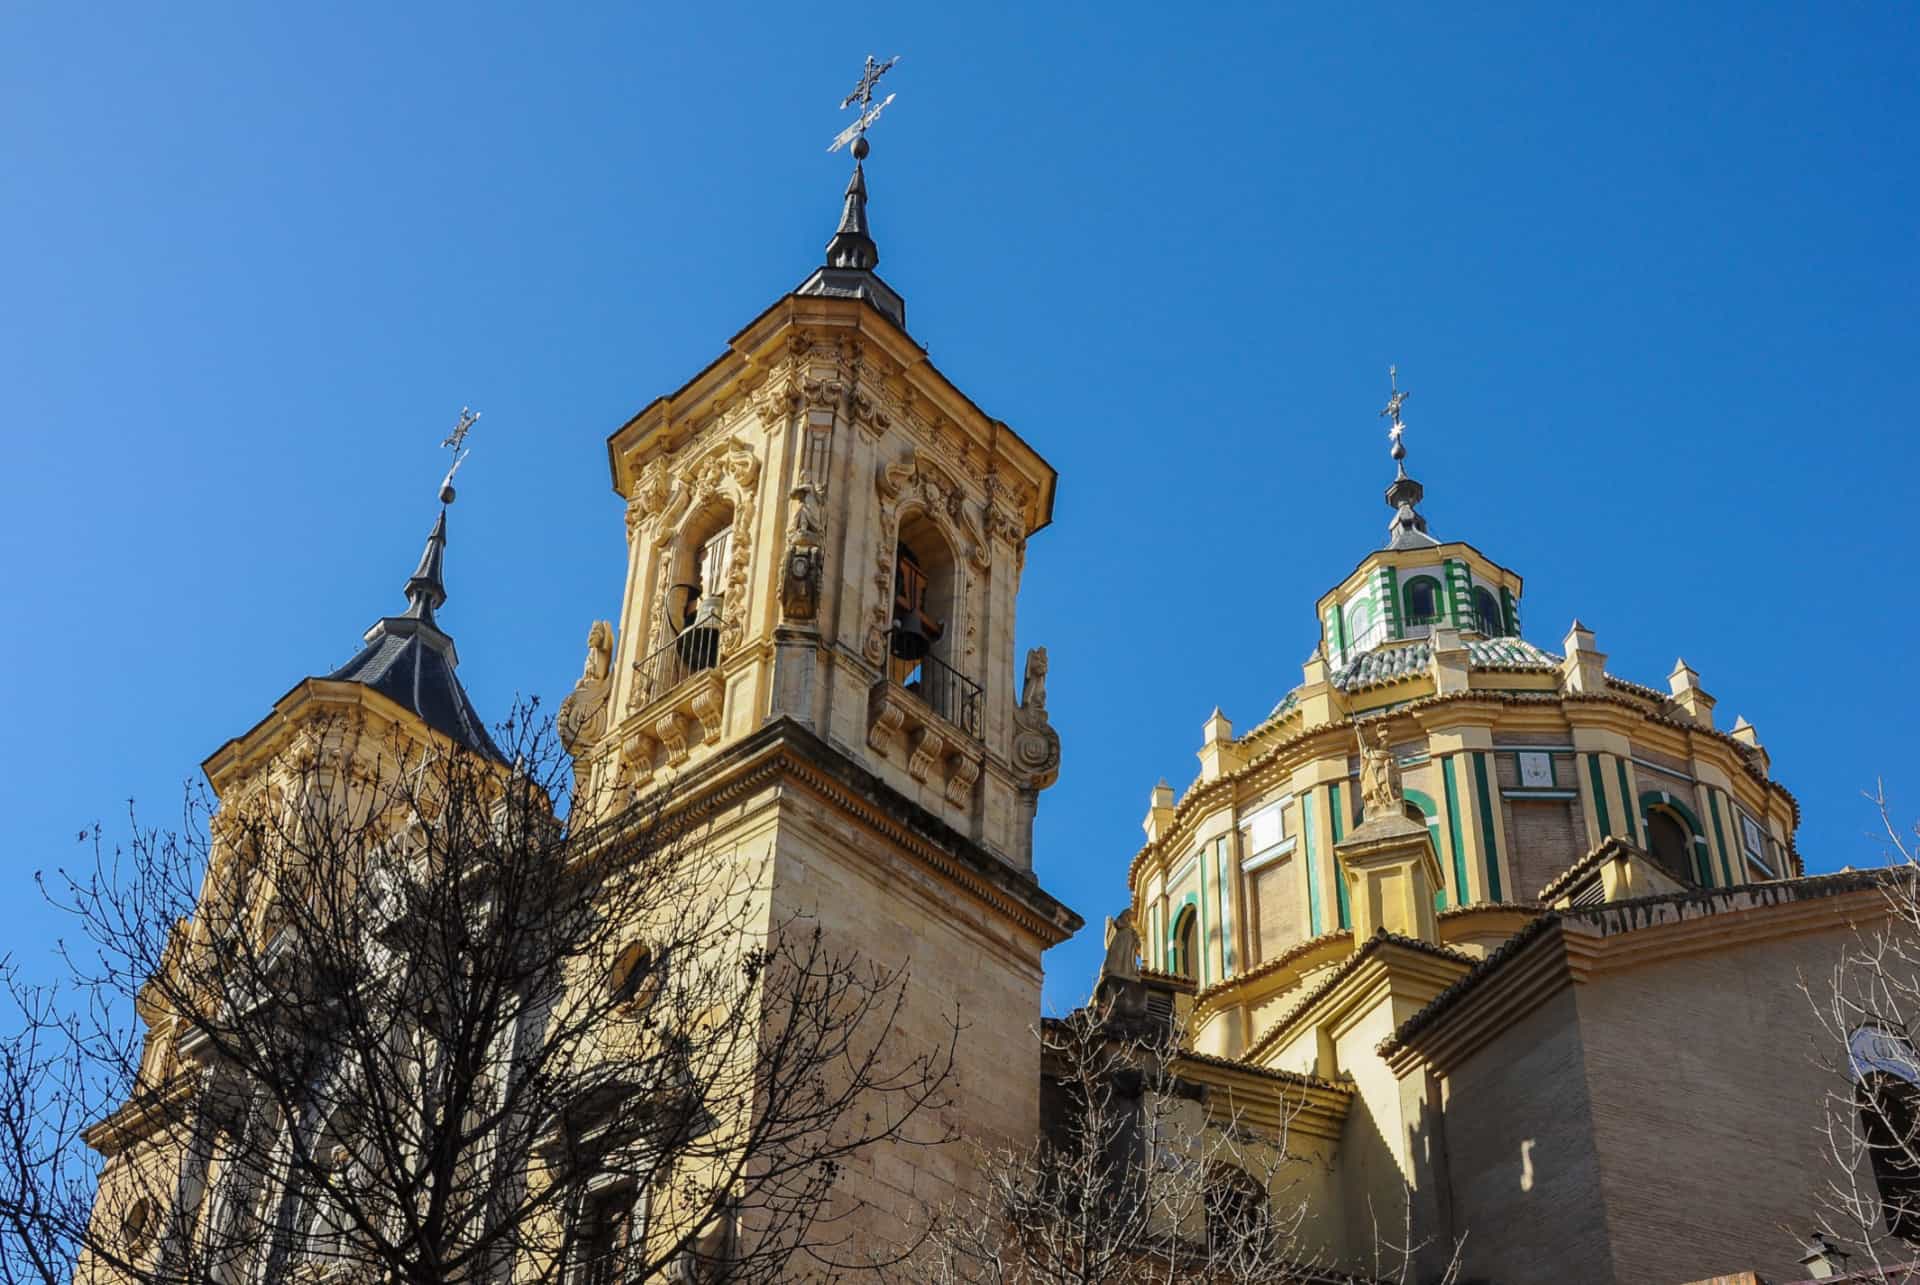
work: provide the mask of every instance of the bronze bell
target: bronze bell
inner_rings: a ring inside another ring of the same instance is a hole
[[[923,614],[916,610],[896,617],[891,635],[890,649],[893,656],[901,660],[917,662],[926,656],[931,646],[931,640],[925,627]]]
[[[670,630],[676,636],[682,633],[693,623],[695,605],[702,599],[699,584],[681,582],[670,587],[663,603],[663,612]]]

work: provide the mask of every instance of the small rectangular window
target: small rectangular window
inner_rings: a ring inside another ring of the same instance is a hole
[[[624,1183],[588,1193],[583,1203],[576,1242],[576,1261],[578,1265],[573,1277],[574,1285],[617,1285],[623,1278],[624,1259],[631,1235],[635,1200],[634,1188]]]

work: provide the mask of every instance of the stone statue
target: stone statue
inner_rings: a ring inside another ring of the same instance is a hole
[[[803,481],[792,488],[790,495],[791,506],[787,534],[788,546],[796,548],[818,547],[824,535],[825,521],[819,490],[813,483]]]
[[[790,507],[780,589],[782,617],[791,623],[812,621],[818,613],[823,569],[823,552],[821,546],[825,530],[825,517],[820,501],[820,489],[811,482],[803,481],[794,486],[789,493]]]
[[[1140,976],[1139,963],[1140,939],[1132,924],[1132,910],[1129,906],[1117,916],[1106,919],[1106,953],[1101,969],[1101,982],[1111,979],[1126,981],[1138,981]]]
[[[1013,712],[1015,731],[1012,756],[1016,767],[1026,776],[1026,788],[1037,791],[1049,787],[1058,777],[1061,753],[1059,736],[1051,726],[1046,707],[1046,682],[1048,659],[1045,647],[1036,647],[1027,652],[1024,683],[1020,701]]]
[[[608,621],[600,620],[591,625],[587,642],[587,653],[582,675],[562,704],[555,722],[562,745],[571,753],[595,743],[605,730],[614,639],[613,629]]]
[[[667,1269],[667,1278],[675,1285],[719,1285],[731,1274],[736,1216],[733,1202],[729,1200],[720,1203],[711,1222],[673,1258]]]
[[[1045,647],[1037,647],[1029,650],[1026,657],[1024,682],[1020,704],[1020,708],[1031,711],[1044,711],[1046,707],[1046,680],[1049,662]]]
[[[1367,745],[1365,736],[1357,730],[1361,745],[1360,785],[1364,818],[1370,820],[1377,817],[1402,815],[1404,807],[1402,788],[1398,765],[1389,743],[1389,730],[1384,720],[1374,728],[1372,746]]]

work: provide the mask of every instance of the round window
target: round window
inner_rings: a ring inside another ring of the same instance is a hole
[[[636,1011],[645,1011],[657,996],[660,985],[660,971],[654,951],[645,943],[635,942],[621,949],[609,974],[609,985],[613,1001],[616,1005]]]
[[[145,1247],[152,1234],[155,1217],[151,1200],[144,1196],[137,1199],[125,1210],[121,1222],[121,1230],[129,1250],[136,1253]]]

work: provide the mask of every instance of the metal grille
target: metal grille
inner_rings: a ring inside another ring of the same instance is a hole
[[[980,719],[983,688],[930,653],[915,662],[892,656],[890,652],[889,673],[894,681],[947,721],[976,738],[980,736]]]

